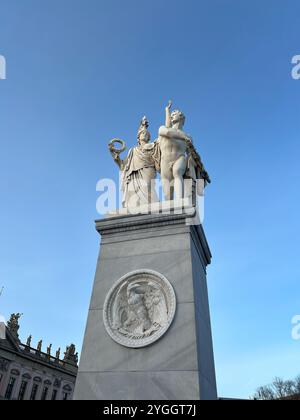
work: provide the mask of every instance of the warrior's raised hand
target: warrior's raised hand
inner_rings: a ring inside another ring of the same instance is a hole
[[[172,127],[171,126],[171,112],[172,102],[170,99],[166,108],[166,117],[165,126],[168,128]]]

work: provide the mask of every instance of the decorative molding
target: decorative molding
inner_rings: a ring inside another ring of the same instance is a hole
[[[181,214],[172,213],[170,214],[166,213],[148,214],[144,215],[144,214],[137,215],[135,214],[123,216],[110,217],[110,218],[98,220],[96,222],[96,229],[101,235],[114,234],[119,234],[119,233],[135,231],[146,229],[150,229],[172,225],[179,225],[186,226],[186,220],[194,217],[196,213],[195,207],[192,207],[184,209]]]
[[[62,381],[60,379],[56,378],[55,377],[53,386],[56,388],[60,388],[61,387],[61,383]]]
[[[0,371],[5,372],[7,372],[9,368],[10,363],[11,362],[3,358],[0,358]]]
[[[103,319],[106,330],[112,339],[121,345],[132,348],[137,348],[144,347],[153,343],[164,335],[172,323],[176,309],[176,298],[174,290],[169,281],[161,274],[155,271],[146,269],[132,271],[116,281],[108,293],[105,300],[103,312]]]
[[[52,382],[48,379],[47,378],[44,382],[45,385],[51,386],[52,384]]]

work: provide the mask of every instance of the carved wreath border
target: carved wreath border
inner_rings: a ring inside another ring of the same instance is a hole
[[[173,321],[176,311],[176,297],[174,289],[169,280],[162,274],[153,270],[147,269],[138,269],[140,270],[135,270],[128,273],[113,283],[105,299],[103,310],[103,320],[105,328],[110,337],[116,342],[126,347],[135,348],[141,348],[152,344],[158,340],[167,332]],[[158,331],[149,337],[138,340],[125,338],[120,335],[115,333],[111,327],[112,320],[111,319],[111,313],[110,309],[112,304],[112,299],[118,287],[119,286],[126,281],[133,280],[136,276],[150,275],[160,281],[167,292],[168,304],[168,323]]]

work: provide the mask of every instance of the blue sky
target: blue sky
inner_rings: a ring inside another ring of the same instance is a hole
[[[7,80],[0,80],[0,187],[1,197],[0,220],[0,284],[6,287],[0,301],[0,312],[8,317],[11,312],[23,312],[21,335],[24,340],[31,332],[36,342],[41,338],[57,347],[73,342],[81,346],[98,251],[99,239],[94,227],[97,180],[101,178],[117,178],[117,170],[112,164],[107,149],[108,139],[119,135],[133,146],[141,115],[148,115],[153,139],[164,118],[164,107],[170,97],[187,115],[186,129],[193,137],[213,181],[207,190],[205,230],[214,257],[208,272],[208,278],[219,396],[247,397],[260,385],[271,381],[274,376],[293,377],[300,373],[300,342],[291,339],[291,318],[300,313],[299,216],[299,182],[300,82],[291,78],[291,58],[299,53],[300,3],[296,0],[204,0],[150,0],[43,0],[1,0],[0,52],[7,60]]]

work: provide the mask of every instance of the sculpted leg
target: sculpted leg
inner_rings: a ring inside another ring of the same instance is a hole
[[[187,164],[186,157],[184,156],[180,156],[176,162],[174,163],[173,170],[174,182],[175,198],[178,199],[182,199],[184,196],[184,181],[183,177],[186,170]]]
[[[163,190],[165,200],[173,200],[174,198],[174,188],[172,172],[169,166],[170,165],[162,165],[161,170],[161,179]]]
[[[169,201],[174,199],[174,190],[173,181],[166,178],[162,178],[162,184],[164,196],[165,200]]]

